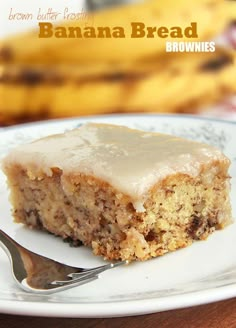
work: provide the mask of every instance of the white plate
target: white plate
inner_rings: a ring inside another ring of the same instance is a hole
[[[126,267],[119,267],[102,274],[100,279],[89,284],[49,296],[40,296],[27,293],[18,289],[11,276],[10,267],[7,257],[4,252],[0,249],[0,311],[6,313],[32,315],[64,317],[105,317],[135,315],[185,307],[221,300],[236,296],[236,225],[232,224],[223,231],[218,231],[209,237],[207,241],[196,242],[194,245],[165,256],[141,263],[134,263]],[[236,134],[235,123],[231,122],[187,116],[161,115],[116,115],[54,121],[50,121],[3,129],[0,132],[0,156],[4,155],[11,148],[18,144],[23,143],[42,136],[60,132],[73,128],[86,121],[105,122],[126,125],[140,129],[170,133],[215,145],[221,148],[232,160],[232,165],[230,171],[232,178],[232,199],[236,197],[236,150],[235,146]],[[5,179],[0,170],[0,197],[1,215],[0,228],[4,230],[25,246],[35,251],[71,265],[90,266],[101,264],[103,260],[92,255],[91,251],[85,247],[71,248],[59,239],[46,233],[31,231],[12,222]],[[235,202],[232,202],[234,217],[235,215]]]

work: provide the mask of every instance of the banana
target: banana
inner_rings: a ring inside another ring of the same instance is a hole
[[[197,66],[199,65],[199,58],[205,58],[202,55],[194,53],[167,53],[148,57],[150,58],[144,60],[126,61],[121,61],[112,65],[110,62],[87,65],[68,65],[64,64],[52,65],[30,65],[8,64],[0,66],[0,82],[9,81],[31,84],[37,83],[37,81],[48,82],[71,81],[83,82],[95,80],[105,80],[114,81],[121,80],[127,77],[133,78],[150,74],[153,72],[161,71],[165,66],[171,70],[181,67],[182,72],[193,70]],[[216,55],[211,54],[205,55],[206,61],[208,60],[208,57],[220,56],[216,53]]]
[[[163,66],[164,56],[158,68],[148,74],[132,75],[128,74],[116,79],[100,77],[82,80],[67,78],[63,81],[51,80],[39,81],[31,85],[23,82],[19,83],[16,79],[4,80],[0,84],[0,119],[6,123],[21,117],[30,119],[63,117],[118,112],[194,112],[199,107],[210,104],[222,99],[236,91],[236,70],[235,53],[218,48],[215,53],[204,53],[182,54],[176,62],[174,54]]]
[[[230,19],[236,18],[235,2],[222,0],[192,0],[191,3],[186,0],[146,0],[141,3],[126,5],[98,12],[87,18],[95,29],[104,25],[109,27],[122,26],[127,33],[126,38],[54,38],[38,38],[38,30],[36,30],[7,39],[0,42],[0,60],[2,63],[11,62],[31,64],[51,64],[55,65],[60,63],[81,64],[109,62],[111,65],[120,61],[131,61],[165,52],[166,38],[132,38],[130,34],[130,26],[131,22],[142,22],[147,26],[165,26],[169,28],[174,25],[183,29],[191,22],[196,22],[199,36],[197,40],[204,40],[209,39],[218,34],[224,29]],[[77,26],[84,29],[84,21],[63,21],[60,25],[66,28]],[[181,39],[177,38],[173,41],[186,41],[185,37]]]

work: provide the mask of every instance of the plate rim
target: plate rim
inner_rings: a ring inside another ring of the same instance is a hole
[[[114,119],[123,118],[132,118],[153,117],[157,118],[159,117],[163,118],[190,119],[198,120],[203,121],[209,121],[221,123],[231,124],[236,125],[236,120],[224,119],[216,117],[206,116],[195,114],[186,114],[164,113],[155,113],[149,112],[151,113],[120,113],[97,115],[93,115],[77,116],[65,118],[54,118],[45,120],[41,120],[30,122],[23,123],[7,126],[0,127],[0,133],[13,130],[20,129],[42,125],[61,123],[66,122],[71,123],[75,121],[90,121],[94,119],[102,120],[103,119],[116,118]]]
[[[128,301],[130,300],[112,302],[90,303],[69,303],[45,302],[41,301],[37,302],[8,300],[0,300],[0,309],[1,313],[19,315],[49,317],[72,318],[101,318],[124,317],[142,315],[167,311],[172,310],[178,310],[184,308],[208,304],[229,299],[235,297],[236,293],[236,283],[232,284],[232,285],[215,288],[211,288],[201,291],[190,292],[191,300],[185,297],[186,294],[169,296],[168,297]],[[120,308],[117,305],[124,304],[128,306]],[[49,308],[45,310],[45,305]],[[224,295],[222,295],[222,290],[223,288]],[[103,307],[105,303],[107,306]]]

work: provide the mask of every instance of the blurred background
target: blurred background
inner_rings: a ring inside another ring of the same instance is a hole
[[[116,0],[114,5],[112,0],[90,0],[86,1],[74,0],[41,0],[37,3],[30,0],[10,0],[0,4],[0,127],[19,123],[45,119],[121,113],[172,113],[181,114],[186,113],[232,119],[236,119],[236,2],[228,0],[179,0],[152,0],[134,1]],[[132,21],[141,21],[147,26],[179,26],[183,28],[194,22],[198,23],[199,39],[183,39],[177,40],[154,38],[131,39],[129,34],[123,39],[107,38],[67,38],[61,39],[53,38],[39,39],[37,26],[39,21],[50,22],[66,27],[79,26],[83,32],[84,27],[111,26],[123,26],[128,32]],[[166,53],[165,48],[165,41],[212,41],[217,43],[216,52],[182,53]],[[55,12],[59,15],[49,15]]]

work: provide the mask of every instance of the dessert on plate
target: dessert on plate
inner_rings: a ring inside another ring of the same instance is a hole
[[[79,241],[91,247],[94,253],[110,260],[146,260],[192,244],[195,240],[206,239],[214,230],[223,228],[232,221],[229,195],[230,187],[228,169],[230,160],[216,148],[209,145],[192,141],[174,136],[131,129],[127,127],[107,124],[88,123],[78,128],[61,134],[49,136],[21,146],[11,151],[3,161],[3,169],[7,176],[15,221],[23,223],[33,228],[44,229],[65,239],[69,238],[75,242]]]

